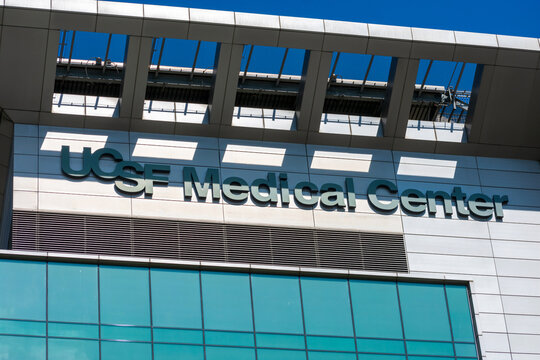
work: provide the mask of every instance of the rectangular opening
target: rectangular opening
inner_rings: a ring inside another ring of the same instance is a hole
[[[119,104],[123,78],[124,59],[127,40],[127,35],[63,30],[60,34],[60,41],[58,45],[58,49],[55,84],[54,89],[52,112],[56,113],[89,116],[113,117],[118,116]]]

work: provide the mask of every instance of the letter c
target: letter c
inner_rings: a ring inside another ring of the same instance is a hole
[[[398,207],[399,201],[398,199],[393,199],[388,203],[384,203],[379,201],[377,197],[376,192],[378,188],[385,188],[392,194],[397,193],[398,190],[396,185],[390,181],[384,180],[376,180],[371,182],[368,188],[367,193],[368,197],[368,201],[371,205],[377,209],[385,212],[389,212],[394,210]]]

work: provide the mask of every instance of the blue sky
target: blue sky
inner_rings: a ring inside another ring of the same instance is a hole
[[[220,0],[119,0],[123,2],[143,3],[282,15],[395,25],[490,33],[532,37],[540,37],[540,0],[517,1],[513,5],[506,1],[436,1],[388,0],[384,1],[320,0],[276,0],[272,1],[242,0],[224,1]],[[166,39],[161,64],[191,67],[197,44],[195,41]],[[108,34],[99,34],[77,33],[74,50],[74,58],[85,59],[94,59],[98,56],[104,58]],[[255,46],[248,71],[274,73],[279,71],[285,49]],[[341,54],[336,71],[338,77],[353,79],[363,79],[369,63],[369,55],[349,54]],[[426,83],[434,85],[455,85],[460,69],[462,65],[448,62],[434,62]],[[367,80],[386,81],[390,58],[376,56]],[[290,49],[284,69],[284,74],[298,75],[301,71],[303,55],[303,51],[296,49]],[[215,44],[203,42],[200,49],[197,68],[211,68],[214,60]],[[122,61],[125,47],[125,36],[113,35],[109,57],[114,61]],[[467,64],[459,88],[467,90],[471,88],[475,68],[475,64]],[[421,83],[429,62],[422,59],[416,82]],[[250,47],[245,47],[241,70],[245,69]],[[157,63],[160,45],[158,41],[152,62]],[[72,39],[69,32],[66,38],[68,43]],[[67,56],[68,47],[63,54]]]

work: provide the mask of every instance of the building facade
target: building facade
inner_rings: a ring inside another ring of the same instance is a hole
[[[216,359],[391,360],[540,359],[540,90],[540,39],[191,9],[92,1],[6,1],[1,1],[0,70],[1,142],[0,359]],[[248,72],[254,46],[286,48],[279,73]],[[76,35],[110,33],[105,58],[79,59],[73,55]],[[166,41],[182,39],[197,44],[192,66],[161,63]],[[336,70],[341,53],[370,57],[365,76],[358,80],[340,79]],[[455,62],[452,88],[426,81],[434,61]],[[215,42],[215,62],[212,70],[197,64],[201,42]],[[125,54],[121,62],[108,61],[112,34],[125,36]],[[282,72],[290,48],[303,50],[299,75]],[[389,57],[384,81],[367,80],[375,57]],[[471,89],[458,89],[467,65],[474,64]]]

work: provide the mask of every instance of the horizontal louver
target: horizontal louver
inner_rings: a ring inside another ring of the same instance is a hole
[[[242,263],[300,266],[402,272],[407,272],[403,236],[398,234],[371,233],[229,224],[175,221],[84,215],[13,211],[12,249],[17,250],[67,252],[91,254],[115,255]]]

